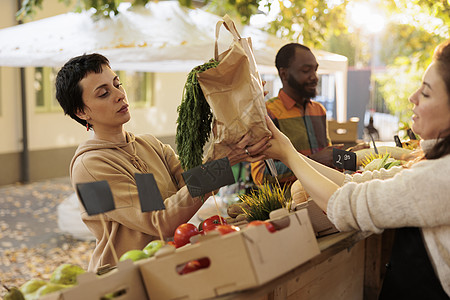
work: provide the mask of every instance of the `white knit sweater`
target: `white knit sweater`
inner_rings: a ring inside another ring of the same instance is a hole
[[[388,170],[365,172],[352,176],[346,175],[346,183],[333,194],[328,203],[327,212],[328,217],[340,231],[360,230],[381,233],[385,228],[420,227],[430,259],[445,291],[450,296],[450,154],[438,159],[420,161],[407,170],[401,167],[395,167]],[[435,140],[421,141],[421,148],[426,152],[434,145]]]

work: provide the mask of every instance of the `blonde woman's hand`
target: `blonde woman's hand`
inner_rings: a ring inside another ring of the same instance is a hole
[[[289,155],[298,155],[289,138],[285,135],[278,129],[270,118],[270,117],[266,116],[266,121],[268,128],[272,133],[272,137],[269,141],[270,145],[263,153],[267,158],[271,158],[279,160],[285,163]]]

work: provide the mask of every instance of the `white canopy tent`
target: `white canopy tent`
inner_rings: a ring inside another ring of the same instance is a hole
[[[151,2],[144,7],[131,7],[129,3],[122,3],[119,7],[120,14],[112,18],[95,21],[91,18],[92,12],[68,13],[0,30],[0,66],[24,67],[29,66],[42,66],[59,67],[70,58],[85,53],[99,52],[108,57],[114,69],[154,72],[189,72],[192,68],[205,62],[212,58],[214,52],[215,24],[222,18],[199,9],[189,9],[180,6],[177,1]],[[275,56],[279,48],[288,42],[253,27],[236,24],[242,37],[251,37],[256,61],[260,72],[276,74],[274,63]],[[346,91],[347,57],[322,51],[313,50],[320,64],[319,73],[336,74],[337,121],[346,119]],[[231,35],[222,28],[219,39],[219,52],[227,49],[231,42]]]

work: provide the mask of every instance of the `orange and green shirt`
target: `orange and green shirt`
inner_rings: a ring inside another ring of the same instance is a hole
[[[306,102],[303,109],[299,108],[297,103],[282,90],[280,90],[278,97],[270,99],[266,102],[266,107],[269,115],[272,119],[277,127],[288,137],[296,149],[301,153],[307,156],[320,151],[331,144],[328,134],[327,126],[326,111],[322,104],[318,102],[310,100]],[[273,181],[263,160],[259,162],[252,163],[251,167],[253,180],[257,184],[261,184],[264,180]],[[277,161],[275,163],[278,175],[279,182],[291,182],[295,180],[295,177],[290,169],[281,162]]]

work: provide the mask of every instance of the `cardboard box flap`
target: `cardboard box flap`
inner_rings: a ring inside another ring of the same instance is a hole
[[[335,120],[328,120],[328,130],[330,139],[333,143],[338,142],[355,142],[358,134],[357,130],[358,126],[358,122],[350,121],[342,123],[339,123]]]
[[[39,298],[39,300],[62,300],[64,299],[60,291],[56,291],[58,292],[54,292]]]
[[[287,224],[289,225],[279,230],[274,233],[270,233],[264,226],[259,226],[248,228],[242,232],[245,238],[247,243],[248,252],[252,254],[253,267],[258,278],[259,283],[264,283],[294,268],[320,253],[319,247],[311,226],[308,215],[307,210],[302,210],[276,220],[270,220],[271,222],[281,224]],[[302,249],[302,251],[293,252],[293,249]]]
[[[102,298],[112,297],[112,299],[123,300],[148,299],[147,293],[143,284],[140,272],[139,267],[130,260],[126,260],[118,263],[117,268],[103,275],[99,276],[94,273],[90,272],[85,273],[78,276],[78,284],[72,288],[61,291],[61,299],[66,300],[98,300]]]
[[[319,237],[339,232],[332,222],[328,218],[325,212],[309,197],[308,201],[299,204],[293,209],[296,210],[307,209],[310,220],[314,231],[316,236]]]

